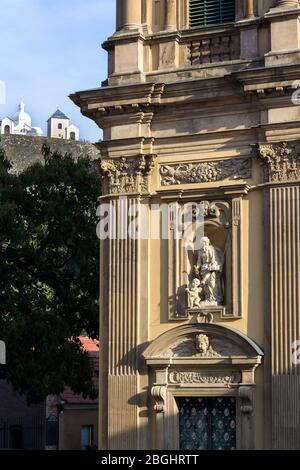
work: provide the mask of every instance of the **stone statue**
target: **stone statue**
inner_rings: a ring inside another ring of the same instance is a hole
[[[191,283],[188,288],[186,288],[187,293],[188,297],[188,308],[192,309],[195,308],[200,307],[201,301],[200,295],[202,291],[201,285],[201,281],[199,279],[195,278]]]
[[[215,351],[214,350],[207,335],[203,334],[200,334],[196,336],[195,341],[195,346],[199,356],[202,357],[220,357],[220,355]]]
[[[209,305],[214,306],[221,305],[224,300],[221,278],[224,265],[224,256],[220,249],[214,247],[211,243],[209,237],[202,237],[200,244],[200,248],[197,263],[195,267],[195,273],[199,276],[201,288],[201,295],[202,299],[201,306]]]

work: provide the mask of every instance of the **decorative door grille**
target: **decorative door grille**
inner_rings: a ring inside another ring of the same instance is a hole
[[[180,450],[236,450],[236,399],[227,397],[221,398],[204,398],[181,398],[177,400],[179,409],[180,431]]]

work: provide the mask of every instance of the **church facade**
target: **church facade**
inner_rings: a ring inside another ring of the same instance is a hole
[[[117,0],[117,30],[103,45],[108,53],[108,78],[101,88],[74,93],[71,97],[85,115],[103,128],[104,138],[99,144],[103,182],[99,213],[109,228],[107,238],[100,232],[100,356],[99,445],[101,449],[175,449],[190,450],[213,449],[300,449],[300,368],[299,364],[300,318],[300,112],[298,96],[300,69],[299,1],[279,0]],[[137,224],[134,230],[127,230],[134,220]]]

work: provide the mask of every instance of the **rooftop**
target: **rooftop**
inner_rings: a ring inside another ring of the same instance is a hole
[[[49,120],[54,118],[57,119],[64,119],[69,120],[69,119],[63,112],[58,109],[57,109],[55,113],[49,118]]]

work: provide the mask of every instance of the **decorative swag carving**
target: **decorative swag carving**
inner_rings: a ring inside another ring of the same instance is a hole
[[[211,162],[181,163],[174,165],[163,165],[160,170],[161,178],[161,186],[167,186],[184,184],[203,183],[221,181],[228,178],[235,179],[249,179],[252,175],[252,167],[250,159],[235,158],[234,159]]]

